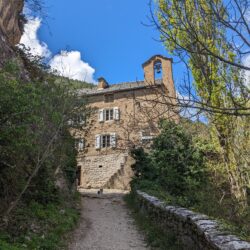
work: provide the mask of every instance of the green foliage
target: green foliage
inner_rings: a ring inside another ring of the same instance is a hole
[[[188,205],[193,204],[196,198],[195,194],[202,186],[206,185],[206,170],[204,162],[204,152],[195,143],[192,138],[182,127],[182,126],[169,121],[163,121],[161,125],[162,132],[154,141],[152,147],[152,151],[148,154],[143,151],[143,149],[137,149],[132,152],[136,162],[133,166],[136,177],[133,184],[141,186],[139,188],[150,187],[151,191],[159,190],[159,188],[167,193],[171,196],[178,197],[179,202]]]
[[[238,63],[241,58],[236,56],[239,51],[231,44],[234,40],[230,26],[228,17],[234,13],[240,12],[243,5],[236,8],[233,4],[228,6],[224,0],[208,1],[201,0],[193,1],[157,0],[158,6],[157,14],[164,44],[169,51],[182,59],[189,68],[193,78],[193,87],[196,91],[198,98],[210,112],[204,112],[208,119],[213,142],[219,150],[222,156],[224,162],[220,166],[221,170],[224,174],[230,188],[230,192],[233,198],[238,202],[238,206],[243,210],[247,208],[247,202],[246,189],[250,186],[249,169],[249,157],[246,152],[250,150],[249,121],[249,117],[246,115],[249,109],[249,91],[244,74],[236,67],[232,65]]]
[[[78,214],[74,208],[73,196],[75,191],[76,153],[74,139],[69,132],[69,120],[74,116],[87,113],[86,102],[83,98],[78,98],[75,85],[63,78],[58,82],[58,78],[48,74],[40,64],[28,60],[24,62],[27,70],[32,70],[32,74],[23,78],[19,76],[28,72],[21,70],[15,60],[8,63],[0,71],[0,191],[0,226],[0,249],[61,249],[63,234],[71,229],[75,224],[78,218]]]
[[[63,238],[65,234],[71,230],[75,225],[79,218],[79,214],[76,209],[69,207],[65,207],[64,205],[56,204],[51,203],[47,205],[42,205],[32,200],[29,205],[24,207],[20,207],[16,212],[16,225],[25,225],[28,220],[29,224],[15,237],[14,236],[0,231],[0,249],[8,250],[9,249],[13,250],[30,249],[42,249],[46,250],[65,249],[65,246]]]
[[[162,132],[155,140],[150,151],[146,153],[141,149],[137,149],[133,151],[134,157],[136,161],[133,167],[136,175],[132,183],[132,189],[139,189],[159,198],[171,205],[178,205],[186,207],[198,212],[205,214],[222,222],[224,228],[246,240],[249,240],[250,234],[250,224],[248,223],[250,214],[249,205],[243,212],[239,213],[238,203],[234,200],[230,194],[230,186],[226,178],[226,174],[222,166],[224,164],[222,155],[219,148],[209,133],[210,126],[203,124],[182,119],[180,124],[165,121],[162,125]]]

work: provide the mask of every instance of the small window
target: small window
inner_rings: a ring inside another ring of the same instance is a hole
[[[105,111],[105,115],[104,120],[107,121],[115,119],[114,118],[114,110],[112,109],[106,109]]]
[[[75,123],[79,125],[83,125],[86,124],[86,116],[82,114],[80,114],[76,116],[76,118]]]
[[[86,123],[86,116],[83,114],[75,114],[74,116],[73,114],[72,120],[71,118],[68,122],[68,125],[75,126],[85,125]]]
[[[143,143],[147,143],[145,144],[152,142],[154,138],[154,136],[152,136],[149,130],[145,130],[141,132],[141,142]]]
[[[107,104],[109,102],[114,102],[114,94],[109,94],[104,96],[104,100]]]
[[[101,143],[103,149],[104,148],[110,147],[110,135],[102,135],[101,139]]]
[[[109,133],[111,134],[100,135],[96,135],[96,142],[95,147],[96,149],[107,148],[115,148],[116,146],[116,134],[114,133]]]
[[[75,140],[75,147],[77,151],[83,151],[85,146],[84,143],[85,145],[84,140],[85,139],[79,138]]]
[[[108,109],[100,109],[98,113],[99,121],[100,122],[115,120],[118,121],[120,118],[120,111],[118,107],[114,107],[116,108]]]

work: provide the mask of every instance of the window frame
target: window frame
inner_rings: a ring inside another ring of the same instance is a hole
[[[111,135],[109,134],[104,134],[106,135],[101,135],[101,148],[110,148],[111,146]]]
[[[95,146],[96,150],[111,148],[116,148],[117,144],[117,134],[115,133],[109,133],[105,134],[99,134],[95,136]]]
[[[114,109],[113,108],[111,109],[104,109],[104,121],[113,121],[114,119]]]

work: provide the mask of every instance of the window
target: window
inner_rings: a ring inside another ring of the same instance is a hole
[[[110,147],[110,135],[105,135],[101,136],[101,144],[102,148]]]
[[[114,94],[108,94],[104,96],[104,100],[106,103],[113,102],[114,102]]]
[[[151,135],[150,131],[146,130],[145,130],[141,132],[141,142],[144,143],[149,143],[153,140],[154,136]]]
[[[107,148],[111,147],[114,148],[116,147],[116,134],[114,133],[109,133],[111,134],[100,135],[96,135],[96,149]]]
[[[119,108],[115,107],[116,108],[108,109],[100,109],[99,112],[99,122],[109,121],[114,120],[119,120],[120,118],[120,113]]]
[[[79,138],[75,140],[75,147],[77,151],[83,151],[85,146],[84,139],[80,138]]]
[[[73,117],[68,121],[68,125],[73,126],[85,125],[86,123],[86,115],[82,114],[77,114],[73,115]]]
[[[114,110],[112,109],[106,109],[104,115],[105,113],[104,118],[105,121],[113,120],[114,116],[113,118]]]
[[[74,122],[76,123],[74,124],[80,125],[84,125],[86,123],[86,119],[85,115],[81,114],[80,114],[78,115],[77,115]]]

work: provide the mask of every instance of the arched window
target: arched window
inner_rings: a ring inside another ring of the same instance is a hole
[[[160,60],[156,60],[158,61],[155,61],[154,66],[154,78],[157,79],[162,79],[162,62]]]

